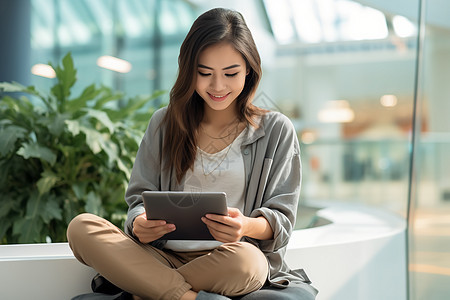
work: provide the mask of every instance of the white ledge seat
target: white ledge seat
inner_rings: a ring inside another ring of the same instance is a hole
[[[396,215],[375,209],[356,205],[328,204],[317,212],[320,217],[330,220],[331,224],[318,227],[295,231],[288,247],[286,258],[291,268],[304,268],[314,285],[319,291],[318,300],[363,299],[406,300],[405,221]],[[67,243],[46,244],[0,245],[0,299],[13,299],[56,300],[69,299],[79,294],[90,292],[90,282],[96,271],[79,263],[74,257]]]

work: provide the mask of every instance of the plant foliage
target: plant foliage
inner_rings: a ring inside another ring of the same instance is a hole
[[[121,226],[126,214],[127,207],[124,201],[124,194],[138,147],[147,123],[154,109],[145,109],[148,101],[159,96],[163,92],[157,92],[147,97],[137,97],[123,101],[123,95],[104,86],[89,85],[77,97],[72,97],[71,90],[75,83],[77,73],[70,53],[64,57],[60,66],[53,66],[57,77],[56,83],[45,95],[32,86],[27,87],[17,83],[0,83],[0,91],[5,92],[0,100],[0,243],[19,243],[44,242],[49,238],[54,242],[66,241],[65,233],[68,224],[73,217],[82,212],[90,212],[106,218]]]

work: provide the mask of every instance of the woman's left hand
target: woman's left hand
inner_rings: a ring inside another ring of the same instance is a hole
[[[239,209],[228,207],[228,216],[219,215],[213,214],[207,214],[206,216],[202,217],[202,221],[206,224],[211,234],[216,240],[224,243],[231,242],[235,242],[240,241],[242,237],[246,235],[246,228],[248,224],[248,218],[241,213]]]

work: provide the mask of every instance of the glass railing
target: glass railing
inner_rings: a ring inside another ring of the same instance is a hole
[[[410,147],[410,140],[406,139],[372,139],[342,140],[324,140],[302,145],[303,175],[302,200],[312,204],[316,201],[327,201],[365,204],[390,210],[405,217],[406,211],[406,201],[408,194],[408,179]]]

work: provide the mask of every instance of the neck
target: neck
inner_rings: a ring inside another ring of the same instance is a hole
[[[236,111],[236,106],[234,105],[230,105],[227,109],[219,111],[214,110],[209,107],[210,106],[205,105],[205,113],[203,118],[202,123],[218,128],[226,127],[233,123],[238,119],[238,115]]]

